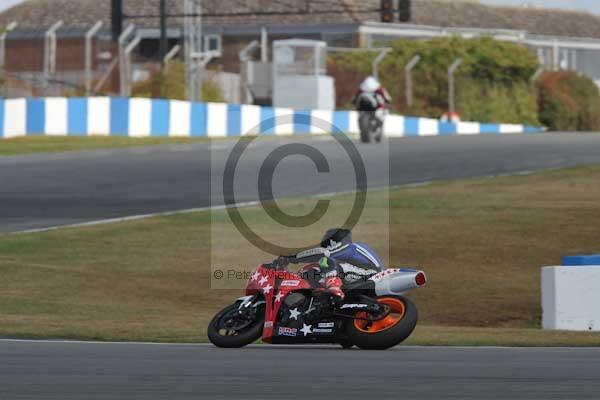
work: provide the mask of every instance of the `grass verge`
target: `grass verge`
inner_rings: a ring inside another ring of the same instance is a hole
[[[8,156],[23,155],[39,153],[52,153],[102,149],[178,144],[206,143],[217,141],[228,141],[240,139],[236,137],[148,137],[140,138],[113,136],[90,136],[86,137],[70,136],[28,136],[22,137],[4,139],[0,138],[0,156]],[[258,136],[256,140],[278,140],[276,136],[264,135],[266,136]],[[315,135],[301,134],[295,137],[310,137]]]
[[[37,137],[28,137],[4,139],[0,139],[0,156],[20,155],[38,153],[46,153],[76,151],[109,148],[118,148],[140,146],[147,146],[169,144],[197,143],[208,139],[196,138],[140,138],[118,137],[111,136],[103,137],[91,136],[93,137],[58,137],[41,136]]]
[[[587,332],[545,331],[533,328],[492,328],[470,327],[456,327],[417,325],[414,334],[404,343],[408,345],[418,345],[431,346],[435,345],[448,346],[502,346],[525,347],[595,347],[600,346],[600,334]]]
[[[557,264],[563,254],[597,252],[600,233],[600,166],[546,172],[530,175],[436,183],[425,187],[407,188],[372,194],[374,201],[390,206],[388,220],[367,217],[356,229],[355,236],[379,249],[386,245],[380,232],[390,229],[389,265],[422,266],[428,273],[430,284],[412,296],[420,311],[420,325],[408,343],[462,345],[583,345],[600,346],[600,333],[540,332],[540,266]],[[206,324],[213,314],[241,292],[237,289],[210,289],[211,267],[216,260],[208,254],[216,251],[224,265],[252,265],[271,258],[234,236],[224,211],[212,213],[182,214],[139,221],[15,236],[0,236],[0,336],[180,342],[204,341]],[[294,214],[313,209],[314,202],[292,199],[282,203]],[[264,210],[248,208],[242,210],[247,221],[263,221]],[[341,196],[341,201],[352,202],[352,196]]]

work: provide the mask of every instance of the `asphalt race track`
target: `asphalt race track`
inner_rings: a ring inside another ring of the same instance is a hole
[[[107,150],[9,157],[0,157],[0,232],[10,232],[112,218],[210,206],[223,204],[222,190],[215,190],[222,182],[225,163],[236,141],[218,141],[211,143]],[[378,187],[447,179],[466,178],[585,164],[600,163],[600,134],[579,134],[568,134],[464,136],[394,139],[382,145],[355,145],[365,163],[370,187]],[[327,157],[330,165],[341,167],[329,174],[318,174],[312,161],[300,156],[282,161],[277,170],[276,197],[344,191],[355,188],[354,172],[342,147],[330,137],[305,137],[297,140],[317,148]],[[262,140],[259,145],[246,152],[235,179],[242,182],[236,190],[236,202],[257,201],[257,172],[265,157],[276,148],[290,141],[285,138]],[[321,177],[307,184],[307,167]]]
[[[320,399],[538,399],[543,400],[560,399],[597,400],[600,396],[600,349],[398,347],[385,351],[344,350],[331,346],[307,347],[255,345],[244,349],[218,349],[209,345],[175,345],[1,341],[0,349],[0,399],[112,399],[121,398],[146,400],[163,399],[281,399],[289,398]]]
[[[326,399],[589,399],[600,400],[600,349],[398,347],[387,351],[344,350],[333,346],[291,347],[259,345],[241,349],[217,349],[210,345],[178,345],[57,342],[0,340],[0,399],[178,399],[282,399],[287,398]],[[222,184],[225,161],[236,142],[219,141],[213,143],[9,157],[0,157],[0,232],[10,232],[119,217],[209,206],[223,204],[223,195],[217,188]],[[367,168],[370,187],[494,175],[578,165],[600,163],[600,134],[544,134],[530,135],[414,138],[393,140],[381,145],[356,145]],[[282,162],[277,170],[276,197],[352,190],[355,184],[352,168],[344,164],[345,153],[334,139],[326,138],[300,138],[301,142],[318,148],[338,171],[308,180],[307,168],[316,169],[307,159],[292,159]],[[236,178],[242,181],[235,193],[239,202],[256,200],[256,174],[267,154],[290,140],[282,138],[262,141],[261,146],[248,154],[248,159]]]

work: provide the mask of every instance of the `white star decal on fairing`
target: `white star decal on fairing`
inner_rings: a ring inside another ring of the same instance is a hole
[[[251,277],[251,280],[254,281],[259,280],[257,279],[261,276],[259,272],[257,271],[253,273]]]
[[[272,288],[272,286],[270,285],[268,285],[263,288],[263,292],[264,294],[268,294]]]
[[[282,292],[278,292],[275,297],[275,302],[277,302],[281,301],[282,296],[283,298],[283,294]]]
[[[308,334],[312,334],[312,329],[311,331],[312,325],[309,325],[303,324],[303,328],[300,331],[304,333],[304,336],[307,336]]]
[[[264,276],[263,275],[259,281],[260,286],[261,285],[265,284],[268,280],[268,278]]]
[[[293,319],[298,320],[298,316],[300,315],[300,311],[298,311],[298,308],[293,309],[289,310],[290,312],[290,319]]]

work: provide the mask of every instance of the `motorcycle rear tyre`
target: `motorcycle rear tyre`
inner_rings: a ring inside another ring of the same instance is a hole
[[[350,323],[346,325],[346,333],[350,341],[360,348],[370,350],[382,350],[390,348],[399,344],[409,337],[412,333],[416,326],[418,318],[418,312],[416,307],[409,299],[402,296],[382,296],[378,299],[391,299],[395,301],[400,302],[404,305],[404,313],[400,320],[394,325],[384,330],[373,332],[366,332],[357,328],[355,323]]]

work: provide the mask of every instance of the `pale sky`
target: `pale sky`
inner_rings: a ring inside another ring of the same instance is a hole
[[[483,3],[501,5],[515,5],[530,4],[536,6],[559,8],[564,8],[584,10],[597,13],[600,13],[600,0],[479,0]],[[1,11],[24,0],[0,0],[0,11]]]
[[[21,2],[23,0],[0,0],[0,11],[1,11],[12,6]]]
[[[596,13],[600,13],[600,0],[481,0],[482,3],[498,5],[516,5],[529,4],[537,7],[562,8],[582,10]]]

